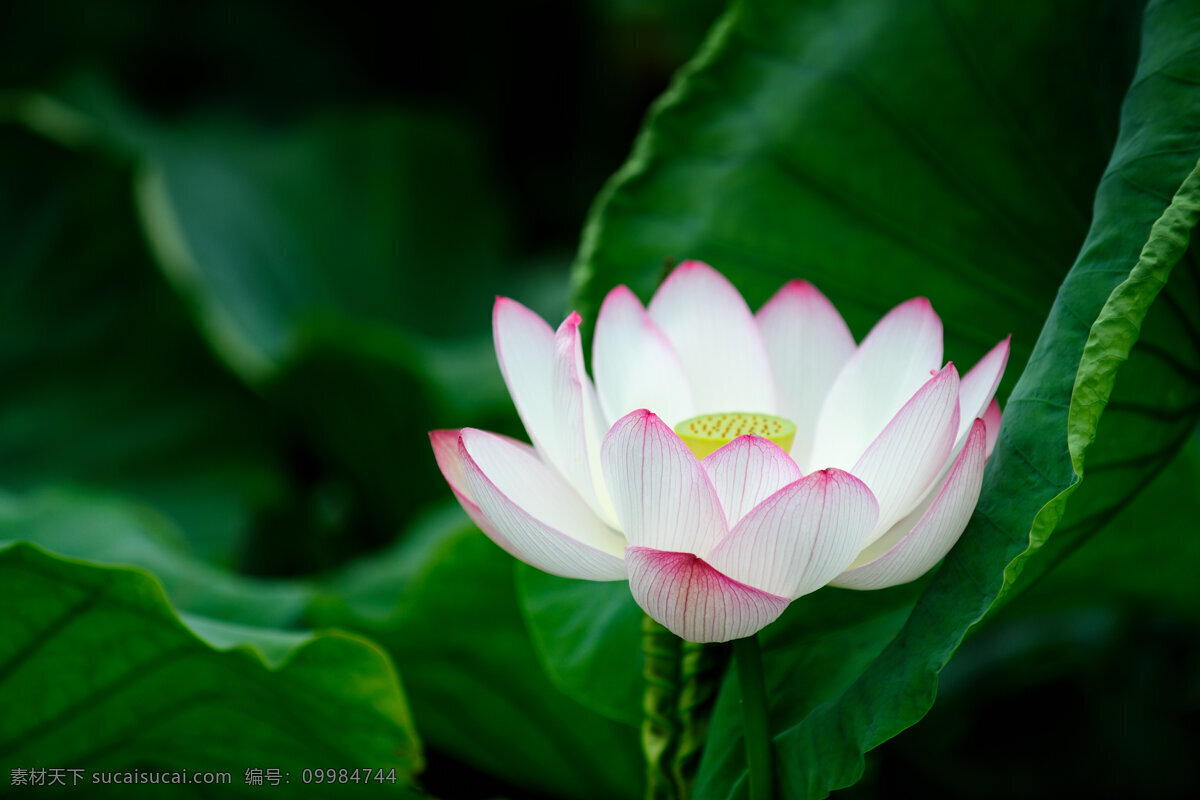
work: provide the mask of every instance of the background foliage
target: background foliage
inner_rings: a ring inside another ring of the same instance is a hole
[[[1068,788],[1096,796],[1175,795],[1188,788],[1200,708],[1196,519],[1200,461],[1200,263],[1186,242],[1146,269],[1167,286],[1128,280],[1152,229],[1200,156],[1200,5],[1175,2],[1021,2],[994,9],[959,0],[875,0],[535,3],[474,9],[469,27],[439,8],[415,9],[401,31],[366,17],[272,2],[166,5],[135,0],[98,7],[13,0],[0,7],[0,701],[0,794],[16,768],[228,770],[242,793],[246,768],[281,768],[294,778],[273,795],[325,796],[298,783],[303,768],[394,768],[400,785],[446,797],[639,797],[639,616],[623,586],[563,581],[514,564],[458,513],[434,466],[425,431],[467,425],[522,435],[490,352],[490,303],[497,292],[518,298],[556,323],[570,305],[592,320],[605,291],[623,282],[647,299],[666,265],[686,257],[710,260],[757,306],[790,277],[808,277],[834,300],[860,338],[887,308],[917,293],[930,297],[946,324],[948,356],[964,367],[1009,332],[1015,351],[1000,393],[1007,416],[976,519],[941,569],[916,584],[873,594],[826,589],[796,603],[765,639],[777,750],[791,796],[1057,796]],[[744,793],[736,687],[725,682],[699,773],[697,797]]]

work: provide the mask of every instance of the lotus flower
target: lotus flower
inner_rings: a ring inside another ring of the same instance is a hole
[[[792,600],[827,585],[870,590],[912,581],[934,566],[953,547],[972,513],[1001,418],[994,396],[1008,358],[1009,339],[999,342],[962,380],[952,363],[942,363],[942,325],[927,299],[911,299],[888,312],[858,346],[838,312],[816,288],[799,280],[787,284],[755,315],[726,278],[702,262],[684,262],[671,273],[646,307],[623,285],[608,293],[596,323],[593,352],[594,385],[584,368],[579,315],[572,312],[556,331],[513,299],[496,299],[493,336],[502,373],[533,446],[473,428],[435,431],[430,436],[439,467],[470,518],[501,547],[520,560],[555,575],[592,580],[628,580],[634,598],[646,613],[688,641],[723,641],[750,636],[777,618]]]

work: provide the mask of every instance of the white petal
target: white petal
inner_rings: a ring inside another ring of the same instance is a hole
[[[477,505],[467,485],[458,444],[461,434],[460,430],[436,430],[429,433],[430,440],[437,464],[445,479],[460,502],[469,503],[477,509]],[[527,446],[513,441],[513,444],[532,450]]]
[[[986,434],[983,421],[976,419],[969,431],[967,442],[955,462],[944,485],[932,501],[917,509],[870,546],[857,558],[851,568],[833,581],[834,585],[856,589],[877,589],[908,582],[921,576],[949,552],[964,530],[978,501],[985,464]]]
[[[476,502],[466,482],[462,456],[459,449],[460,430],[435,430],[429,434],[436,461],[439,468],[460,504],[474,524],[510,554],[519,557],[511,544],[491,523],[483,514]],[[532,456],[536,458],[533,449],[528,446],[517,442],[512,443],[517,446],[526,448]]]
[[[960,412],[960,424],[956,439],[960,446],[965,438],[975,419],[983,416],[994,396],[1006,367],[1010,350],[1010,335],[995,346],[969,371],[962,377],[959,394]]]
[[[805,471],[820,467],[850,468],[909,399],[942,364],[942,324],[926,298],[916,298],[897,306],[878,322],[847,362],[829,390],[819,414],[812,454],[808,463],[799,463]]]
[[[787,598],[772,595],[742,584],[724,575],[692,554],[661,551],[643,547],[629,547],[626,553],[631,591],[636,601],[646,613],[681,638],[694,642],[722,642],[750,636],[779,617],[789,603]]]
[[[556,462],[558,469],[578,491],[595,513],[609,525],[617,524],[603,479],[600,461],[600,447],[606,426],[600,420],[594,388],[585,371],[579,327],[581,317],[573,311],[555,333],[555,351],[552,375],[554,417],[558,425],[558,439],[562,448],[560,461]]]
[[[741,295],[725,278],[706,264],[690,261],[679,265],[662,284],[650,302],[649,314],[671,342],[686,371],[697,414],[733,411],[777,413],[775,388],[765,347],[754,318]]]
[[[878,507],[870,491],[864,483],[849,473],[833,469],[816,472],[784,488],[750,512],[706,558],[714,567],[738,581],[776,595],[794,598],[819,589],[844,570],[864,546],[878,516]]]
[[[958,422],[958,374],[950,363],[920,388],[896,415],[855,465],[852,472],[869,486],[879,505],[880,517],[875,532],[875,538],[887,531],[893,524],[911,511],[939,475],[951,454]]]
[[[685,369],[671,342],[649,315],[633,292],[624,286],[618,286],[607,295],[598,316],[593,344],[593,367],[596,386],[608,426],[631,411],[644,408],[653,411],[672,427],[695,413]]]
[[[547,467],[529,449],[500,436],[469,428],[461,431],[459,448],[466,485],[482,513],[508,544],[515,557],[554,575],[595,580],[616,580],[626,577],[623,556],[624,540],[600,521],[573,489],[554,470]]]
[[[792,281],[785,285],[756,315],[775,378],[779,402],[779,414],[796,423],[797,431],[791,455],[800,464],[809,464],[821,406],[835,379],[855,350],[855,341],[844,321],[833,305],[812,285],[803,281]]]
[[[599,445],[604,431],[593,386],[584,369],[579,331],[579,316],[573,312],[555,332],[536,314],[517,302],[506,298],[497,298],[493,314],[494,339],[501,371],[525,428],[543,461],[555,468],[608,524],[616,524],[599,472]]]
[[[695,456],[670,428],[651,411],[637,410],[625,416],[610,429],[601,448],[604,473],[618,519],[629,543],[671,552],[705,553],[726,534],[727,526],[715,489]]]
[[[952,465],[964,446],[972,425],[977,418],[982,418],[987,426],[986,457],[990,457],[997,437],[1001,416],[999,405],[993,397],[1004,371],[1009,355],[1009,341],[1012,337],[1007,337],[990,350],[960,381],[959,396],[959,420],[955,443],[951,453],[938,476],[925,492],[920,502],[927,506],[934,494],[944,483]]]
[[[737,524],[745,514],[778,490],[802,477],[800,469],[790,457],[775,444],[762,437],[748,435],[739,437],[707,456],[701,463],[713,484],[730,528]]]
[[[498,360],[506,385],[527,433],[539,453],[552,465],[563,462],[563,450],[554,408],[554,377],[555,333],[546,322],[528,308],[509,298],[498,297],[493,308],[493,334]]]

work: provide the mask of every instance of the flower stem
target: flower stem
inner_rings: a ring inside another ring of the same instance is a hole
[[[680,687],[678,699],[678,717],[680,732],[674,755],[673,773],[683,797],[690,797],[707,738],[711,718],[728,661],[729,649],[725,644],[698,644],[683,640],[681,650]]]
[[[646,615],[642,627],[643,674],[645,682],[643,697],[643,720],[641,732],[642,747],[646,764],[646,800],[684,800],[685,795],[676,781],[671,767],[678,745],[679,724],[677,716],[682,648],[682,641],[663,626]]]
[[[761,657],[757,635],[735,640],[733,646],[742,698],[744,737],[749,773],[750,800],[770,800],[774,798],[773,771],[768,709]]]

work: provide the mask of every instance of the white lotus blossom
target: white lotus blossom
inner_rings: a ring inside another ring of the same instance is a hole
[[[962,378],[952,363],[943,364],[942,323],[926,299],[916,298],[893,308],[857,346],[840,314],[815,287],[799,280],[787,284],[755,315],[725,277],[701,262],[684,262],[671,273],[646,307],[623,285],[608,293],[596,322],[592,361],[595,383],[585,370],[578,314],[572,313],[555,331],[536,314],[507,297],[496,300],[493,323],[499,365],[532,445],[476,429],[434,431],[430,437],[439,466],[464,509],[481,529],[511,555],[554,575],[593,580],[628,580],[634,599],[650,616],[691,642],[722,641],[749,636],[776,619],[793,599],[828,585],[870,590],[912,581],[936,564],[958,540],[973,510],[1002,415],[994,396],[1009,355],[1009,340],[1002,340]]]

